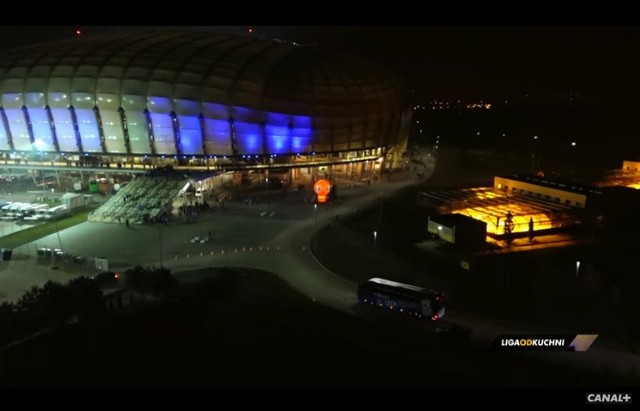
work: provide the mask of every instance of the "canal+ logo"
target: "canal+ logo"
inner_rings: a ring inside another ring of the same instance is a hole
[[[632,404],[632,393],[586,393],[586,404]]]

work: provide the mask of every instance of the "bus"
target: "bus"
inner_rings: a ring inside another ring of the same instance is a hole
[[[427,289],[412,285],[397,282],[380,278],[372,278],[359,286],[357,293],[359,302],[380,308],[384,308],[401,313],[427,319],[431,321],[437,321],[443,319],[445,314],[444,295],[442,292]]]
[[[61,205],[50,208],[44,212],[43,218],[47,220],[55,220],[70,214],[68,207],[65,205]]]

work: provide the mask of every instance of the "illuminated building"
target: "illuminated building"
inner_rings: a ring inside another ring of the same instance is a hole
[[[513,176],[495,176],[493,187],[482,187],[452,190],[437,190],[421,193],[421,197],[438,206],[438,210],[444,214],[461,214],[486,223],[486,233],[492,237],[505,235],[505,221],[509,214],[513,223],[512,234],[527,233],[530,229],[530,223],[533,222],[534,231],[538,232],[572,226],[581,222],[576,211],[586,207],[589,198],[599,198],[601,193],[594,187],[542,179],[537,177],[512,175]]]
[[[601,181],[597,185],[601,187],[618,186],[622,186],[635,189],[640,189],[640,162],[636,161],[631,161],[625,160],[622,165],[622,169],[612,171]]]
[[[585,208],[590,188],[582,185],[571,183],[558,182],[537,177],[512,175],[514,176],[496,176],[494,179],[494,189],[509,194],[518,194],[537,198],[553,203]]]
[[[477,219],[461,214],[445,214],[428,218],[427,232],[433,234],[446,241],[454,244],[475,245],[484,243],[486,238],[486,223]]]
[[[39,44],[0,53],[0,152],[87,155],[118,161],[138,162],[146,156],[167,161],[196,158],[211,164],[215,159],[227,158],[231,161],[252,158],[253,163],[291,164],[303,157],[312,157],[327,164],[370,161],[379,167],[383,160],[398,161],[406,143],[411,121],[411,112],[404,83],[381,68],[353,57],[318,47],[229,35],[198,32],[152,32],[87,36]]]
[[[636,161],[632,161],[626,160],[623,163],[622,169],[625,170],[635,172],[637,173],[640,172],[640,162]]]

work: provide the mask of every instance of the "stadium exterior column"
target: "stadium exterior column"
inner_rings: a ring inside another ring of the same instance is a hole
[[[70,105],[68,109],[69,109],[71,116],[73,124],[76,141],[76,143],[77,149],[80,154],[82,154],[84,150],[83,149],[80,131],[74,106]]]
[[[119,107],[117,111],[119,115],[122,127],[123,135],[127,154],[131,154],[131,147],[130,138],[128,130],[126,115],[125,111],[123,107]]]
[[[11,150],[14,151],[15,147],[13,142],[13,138],[9,125],[8,119],[6,115],[6,113],[3,107],[0,107],[0,114],[7,136],[8,144]]]
[[[49,105],[46,105],[45,108],[46,114],[47,112],[47,117],[53,141],[54,149],[56,153],[60,153],[60,148],[58,138],[52,113]]]

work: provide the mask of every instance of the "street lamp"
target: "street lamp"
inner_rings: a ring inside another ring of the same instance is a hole
[[[542,146],[541,139],[538,135],[533,135],[533,141],[531,144],[531,151],[532,149],[531,158],[531,171],[534,175],[540,173],[541,168],[541,164],[542,154],[540,154],[545,152],[542,150]]]
[[[41,163],[41,167],[45,166],[44,165],[44,161],[43,157],[45,148],[47,148],[47,144],[41,139],[36,139],[33,144],[36,150],[40,152]],[[42,201],[44,202],[45,195],[46,189],[44,168],[41,169],[42,175],[42,180],[43,192]],[[61,250],[63,249],[63,246],[58,227],[57,220],[54,219],[54,223]]]
[[[314,205],[314,212],[315,224],[317,230],[317,208],[318,206],[316,202]]]
[[[373,231],[374,245],[374,249],[377,245],[377,231]]]

